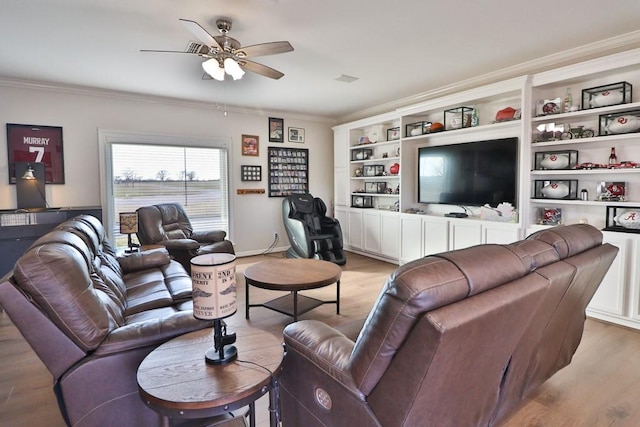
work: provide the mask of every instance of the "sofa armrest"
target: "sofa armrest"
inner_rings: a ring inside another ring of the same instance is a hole
[[[156,243],[165,246],[169,251],[174,250],[196,250],[200,247],[200,243],[193,239],[182,238],[180,239],[176,239],[164,240]]]
[[[195,240],[201,243],[212,243],[219,242],[224,240],[226,236],[226,232],[222,230],[213,230],[209,231],[203,232],[194,231],[190,237]]]
[[[365,396],[356,386],[350,371],[350,357],[355,343],[337,330],[319,321],[307,320],[298,322],[288,325],[284,330],[284,337],[287,353],[293,351],[306,359],[333,380],[341,384],[352,394],[360,400],[365,400]]]
[[[213,322],[194,319],[192,311],[182,311],[160,318],[139,322],[132,323],[115,329],[110,333],[95,351],[94,355],[102,356],[145,347],[150,346],[157,346],[179,335],[213,326]]]
[[[117,258],[118,262],[124,273],[128,273],[162,266],[168,264],[171,260],[168,251],[164,248],[158,248],[139,252],[134,252]]]

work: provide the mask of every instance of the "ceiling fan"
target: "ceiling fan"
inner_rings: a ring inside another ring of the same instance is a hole
[[[279,79],[285,74],[272,68],[248,59],[255,57],[285,53],[295,50],[288,41],[281,41],[258,44],[244,47],[235,39],[227,35],[232,26],[231,20],[226,18],[220,18],[215,22],[221,35],[213,36],[195,21],[184,19],[179,19],[184,25],[201,43],[191,42],[185,51],[145,50],[140,51],[145,52],[180,53],[194,54],[206,59],[202,65],[205,72],[203,79],[215,79],[220,81],[224,80],[225,73],[231,75],[234,80],[240,79],[244,74],[246,70],[274,79]]]

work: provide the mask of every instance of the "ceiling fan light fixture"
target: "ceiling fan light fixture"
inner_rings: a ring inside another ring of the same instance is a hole
[[[224,60],[224,69],[227,74],[231,75],[234,80],[241,79],[245,73],[245,72],[233,58],[229,57]]]
[[[202,66],[205,72],[210,75],[214,79],[219,81],[223,81],[225,76],[225,70],[220,64],[216,58],[212,58],[202,63]]]

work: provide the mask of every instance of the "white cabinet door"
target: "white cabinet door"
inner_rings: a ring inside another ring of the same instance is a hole
[[[380,212],[375,210],[366,210],[363,214],[362,218],[363,228],[363,240],[364,244],[363,249],[366,251],[371,252],[376,254],[380,253],[381,243],[380,235],[381,233],[381,221]]]
[[[423,220],[423,225],[422,229],[423,233],[423,240],[424,256],[444,252],[449,250],[449,223],[447,219],[432,217],[425,217]]]
[[[399,220],[400,224],[400,245],[399,264],[403,264],[422,257],[422,217],[415,215],[402,215]]]
[[[348,213],[348,222],[349,226],[348,239],[348,245],[355,249],[362,249],[363,222],[362,217],[362,211],[355,209],[350,209]]]
[[[621,233],[610,233],[605,236],[606,242],[618,247],[619,252],[587,308],[600,312],[617,315],[624,315],[625,307],[625,292],[627,277],[626,271],[628,266],[627,262],[630,255],[629,246],[632,243]],[[613,234],[622,234],[620,236]]]
[[[512,243],[520,239],[519,234],[519,229],[517,226],[505,225],[500,226],[496,224],[489,224],[491,225],[483,224],[483,239],[482,243],[491,244],[507,244]]]
[[[398,213],[386,212],[380,212],[380,254],[387,257],[397,260],[399,257],[400,233],[400,221]]]
[[[453,220],[449,222],[450,236],[450,250],[454,250],[466,248],[472,246],[482,244],[482,227],[480,223],[462,220],[458,221]]]
[[[334,168],[334,193],[335,207],[339,206],[346,207],[350,206],[349,193],[349,172],[347,167],[343,167],[339,168]]]

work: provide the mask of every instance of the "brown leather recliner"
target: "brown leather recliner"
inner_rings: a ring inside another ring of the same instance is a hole
[[[162,425],[161,415],[148,408],[140,398],[136,378],[137,368],[146,355],[159,345],[179,335],[212,326],[211,322],[194,319],[192,309],[190,277],[180,264],[172,260],[164,248],[117,257],[105,236],[103,226],[96,218],[85,215],[66,221],[40,238],[20,257],[8,279],[0,284],[0,303],[20,332],[53,376],[54,389],[61,412],[67,424],[79,427],[100,426],[145,426]]]
[[[402,426],[486,426],[498,423],[532,390],[569,362],[581,338],[586,306],[617,254],[617,247],[602,243],[602,233],[588,225],[572,225],[545,231],[510,245],[483,245],[426,257],[401,266],[389,277],[356,339],[351,339],[340,331],[317,321],[301,321],[288,325],[284,331],[286,352],[280,377],[283,427]]]
[[[166,247],[172,257],[179,262],[190,272],[190,260],[195,256],[210,253],[235,253],[232,243],[226,239],[226,232],[222,230],[206,231],[194,231],[190,221],[181,204],[177,203],[167,203],[137,208],[138,218],[138,239],[142,245],[162,245]]]

